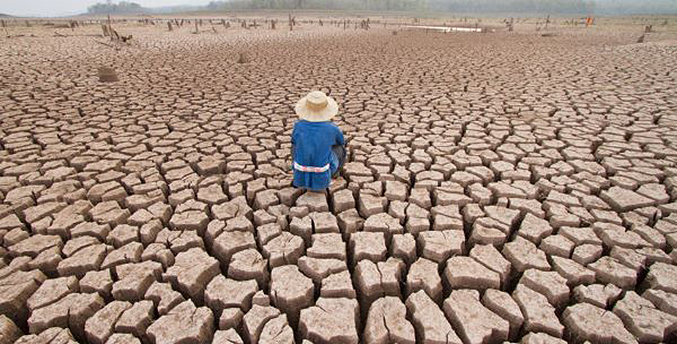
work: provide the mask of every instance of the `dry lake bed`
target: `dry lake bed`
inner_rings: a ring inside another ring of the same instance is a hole
[[[568,25],[562,17],[545,27],[542,19],[518,20],[510,32],[500,18],[481,22],[488,32],[450,32],[405,28],[413,19],[371,17],[369,30],[354,27],[362,18],[343,24],[340,18],[303,16],[291,32],[282,15],[274,31],[264,16],[250,16],[247,29],[231,18],[173,23],[171,32],[165,18],[114,20],[111,27],[131,40],[124,44],[102,36],[101,20],[66,29],[63,21],[5,20],[0,44],[0,343],[180,344],[193,343],[521,343],[653,343],[674,341],[677,332],[677,31],[674,17],[664,24],[653,18],[599,18],[594,27]],[[296,119],[292,106],[303,95],[319,88],[338,100],[341,109],[335,120],[346,136],[349,162],[324,196],[291,187],[290,131]],[[474,20],[422,20],[416,25],[474,27]],[[118,81],[99,82],[98,68],[113,67]],[[649,23],[654,30],[637,43]]]

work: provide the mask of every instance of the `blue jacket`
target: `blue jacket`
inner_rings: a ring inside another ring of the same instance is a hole
[[[323,167],[329,164],[330,168],[324,172],[304,172],[293,168],[294,172],[293,185],[297,187],[315,190],[323,190],[329,187],[332,173],[338,169],[338,161],[336,156],[332,152],[332,146],[345,144],[344,137],[341,131],[336,125],[331,122],[309,122],[304,120],[300,120],[295,123],[292,133],[291,141],[293,146],[293,159],[297,164],[308,167]]]

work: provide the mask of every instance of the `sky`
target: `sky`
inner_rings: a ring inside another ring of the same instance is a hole
[[[80,14],[86,12],[87,7],[99,2],[105,2],[105,0],[0,0],[0,13],[18,16],[60,16]],[[154,7],[183,5],[207,5],[211,0],[130,0],[144,7]],[[117,0],[112,2],[119,2]]]

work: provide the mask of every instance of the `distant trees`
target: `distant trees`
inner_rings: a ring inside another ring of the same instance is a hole
[[[595,0],[500,0],[429,0],[431,7],[444,11],[459,12],[505,13],[589,13],[594,11],[595,7]]]
[[[604,15],[623,14],[677,14],[677,0],[671,0],[555,0],[428,0],[430,8],[438,11],[496,13],[531,13],[574,14],[600,14]]]
[[[596,0],[596,8],[598,12],[610,14],[677,14],[677,1],[673,0],[644,0],[640,1],[634,0]]]
[[[400,11],[426,11],[464,13],[513,13],[568,14],[638,14],[677,13],[677,0],[521,0],[214,0],[205,6],[191,6],[190,10],[202,10],[267,9],[291,10],[298,9],[343,10]],[[124,1],[115,4],[109,0],[104,3],[98,3],[88,8],[88,13],[92,14],[158,12],[168,11],[166,8],[156,9],[147,9],[134,2]]]
[[[316,9],[339,10],[390,10],[394,11],[403,10],[421,10],[426,9],[428,0],[232,0],[228,1],[212,1],[207,5],[207,9],[214,10],[239,9]]]
[[[222,0],[210,2],[208,9],[241,9],[245,8],[262,9],[299,9],[304,8],[308,9],[349,10],[402,11],[423,10],[462,12],[526,12],[581,13],[588,12],[594,9],[595,0]]]
[[[87,14],[121,14],[138,13],[147,12],[148,10],[140,5],[136,3],[132,2],[122,1],[116,4],[109,0],[104,3],[98,3],[88,7]]]

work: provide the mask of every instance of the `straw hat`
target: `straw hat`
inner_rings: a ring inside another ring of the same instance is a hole
[[[330,121],[338,112],[338,104],[333,98],[329,97],[324,93],[320,91],[313,91],[299,101],[295,107],[295,111],[299,118],[311,122],[319,122]]]

